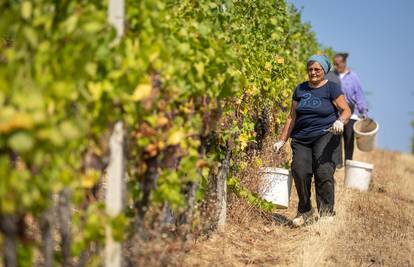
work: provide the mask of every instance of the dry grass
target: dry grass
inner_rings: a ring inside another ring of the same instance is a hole
[[[345,204],[346,209],[344,221],[344,227],[338,231],[337,238],[331,244],[331,251],[327,254],[324,264],[329,265],[336,263],[345,264],[349,266],[414,266],[414,157],[390,152],[378,151],[371,154],[359,154],[358,158],[366,162],[372,162],[375,166],[370,192],[364,193],[358,193],[347,189],[342,194],[346,199]]]
[[[377,151],[370,153],[357,153],[356,159],[375,164],[372,183],[369,192],[361,192],[343,187],[344,171],[338,171],[336,175],[336,207],[337,215],[332,223],[321,222],[299,229],[295,229],[282,225],[279,220],[272,220],[270,215],[260,213],[240,200],[233,202],[230,211],[231,216],[225,232],[215,234],[207,240],[197,240],[188,253],[178,255],[170,264],[178,266],[338,266],[414,266],[414,156],[390,152]],[[277,218],[293,218],[297,202],[297,197],[293,189],[290,209],[277,211]],[[245,175],[245,185],[254,187],[253,179]],[[269,153],[264,155],[264,162],[268,162]],[[251,172],[258,171],[252,168]]]

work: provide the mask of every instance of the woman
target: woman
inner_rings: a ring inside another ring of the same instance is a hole
[[[348,69],[347,65],[347,61],[348,53],[339,53],[334,56],[334,60],[335,72],[339,77],[341,81],[342,90],[344,93],[347,102],[351,109],[352,114],[349,122],[345,127],[343,135],[345,155],[345,160],[352,160],[353,156],[354,148],[354,134],[353,127],[355,122],[361,118],[365,119],[367,116],[368,108],[365,100],[360,81],[356,73]]]
[[[308,81],[297,86],[293,95],[291,111],[282,131],[279,141],[274,144],[274,148],[278,153],[288,139],[292,138],[291,145],[293,152],[292,166],[291,167],[299,200],[297,216],[293,220],[294,226],[300,226],[310,221],[314,212],[311,203],[311,178],[315,176],[315,182],[317,206],[320,216],[329,216],[330,219],[334,214],[334,175],[336,164],[334,154],[339,150],[340,139],[339,135],[343,132],[344,126],[348,121],[351,115],[351,111],[339,86],[325,79],[325,74],[330,70],[330,62],[326,56],[314,55],[307,60]]]

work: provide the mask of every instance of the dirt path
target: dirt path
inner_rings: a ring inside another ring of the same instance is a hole
[[[225,232],[216,234],[207,240],[196,242],[192,250],[185,255],[177,258],[176,265],[189,266],[346,266],[414,266],[414,156],[389,152],[378,151],[368,154],[357,153],[356,159],[375,164],[372,184],[369,192],[362,193],[354,190],[343,188],[344,171],[338,171],[336,175],[336,216],[334,222],[318,222],[310,226],[298,229],[294,229],[283,225],[285,218],[293,218],[298,200],[294,192],[292,197],[291,208],[280,212],[272,220],[268,216],[253,215],[246,210],[246,218],[237,218],[230,221]]]

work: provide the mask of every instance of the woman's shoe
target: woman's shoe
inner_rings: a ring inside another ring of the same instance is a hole
[[[296,217],[292,220],[292,224],[294,227],[298,227],[306,225],[314,222],[315,221],[315,217],[314,215],[315,213],[313,207],[310,211],[302,213],[298,213]]]

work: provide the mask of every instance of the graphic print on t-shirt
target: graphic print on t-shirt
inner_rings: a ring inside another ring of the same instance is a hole
[[[297,107],[298,109],[307,108],[319,108],[322,104],[322,100],[319,98],[309,93],[305,93],[300,100]]]

